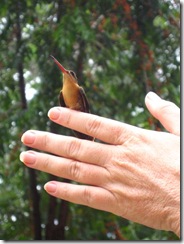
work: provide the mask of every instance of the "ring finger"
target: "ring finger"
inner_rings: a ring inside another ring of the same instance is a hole
[[[68,179],[82,183],[87,184],[93,185],[100,186],[105,184],[106,175],[107,173],[106,169],[103,168],[99,166],[83,163],[79,161],[76,161],[72,159],[68,159],[56,156],[38,152],[32,151],[25,151],[27,152],[22,152],[20,155],[20,160],[29,167],[32,168],[52,174],[56,176]]]

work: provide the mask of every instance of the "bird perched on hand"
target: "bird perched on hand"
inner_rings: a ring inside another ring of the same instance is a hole
[[[73,71],[69,70],[67,70],[51,55],[54,61],[62,72],[63,76],[63,85],[59,95],[59,102],[62,107],[66,107],[75,110],[83,112],[89,113],[89,104],[85,93],[83,87],[79,86],[78,81],[76,75]],[[94,140],[94,138],[85,134],[81,133],[77,131],[74,131],[74,135],[75,134],[77,138],[89,140]]]

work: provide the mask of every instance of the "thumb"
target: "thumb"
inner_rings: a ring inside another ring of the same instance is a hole
[[[159,120],[166,130],[167,130],[171,133],[176,135],[180,135],[180,110],[174,103],[161,99],[159,96],[152,92],[150,92],[146,95],[145,99],[145,103],[149,111],[155,118]]]

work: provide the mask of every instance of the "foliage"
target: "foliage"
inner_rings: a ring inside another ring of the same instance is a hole
[[[70,131],[52,123],[48,120],[47,113],[52,106],[58,105],[58,95],[61,85],[61,74],[48,56],[52,53],[65,67],[75,71],[89,98],[92,113],[133,124],[145,128],[160,130],[160,124],[153,119],[145,109],[144,100],[145,95],[148,91],[153,90],[164,98],[180,104],[180,91],[179,28],[180,10],[178,1],[160,0],[151,1],[114,0],[89,1],[79,0],[16,0],[2,0],[0,11],[0,96],[1,100],[0,117],[0,133],[1,137],[0,154],[0,187],[1,191],[0,208],[0,237],[5,240],[62,239],[75,240],[109,240],[113,239],[130,240],[172,240],[178,238],[173,234],[168,232],[154,230],[120,218],[111,214],[65,202],[48,196],[43,189],[44,183],[54,177],[44,173],[26,169],[19,161],[19,153],[25,149],[22,145],[20,139],[23,132],[29,128],[70,135]]]

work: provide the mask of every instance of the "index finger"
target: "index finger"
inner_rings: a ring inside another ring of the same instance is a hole
[[[140,130],[139,128],[120,122],[95,115],[81,112],[61,107],[54,107],[49,110],[48,115],[51,120],[63,126],[83,133],[89,135],[102,141],[108,143],[116,145],[120,145],[121,144],[125,141],[133,134]]]

